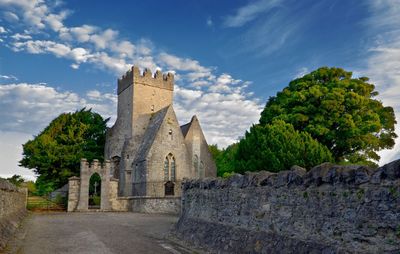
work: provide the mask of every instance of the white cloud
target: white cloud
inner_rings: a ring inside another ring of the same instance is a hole
[[[4,27],[0,26],[0,34],[5,33],[7,33],[7,31]]]
[[[382,100],[384,106],[390,106],[394,108],[398,124],[396,126],[396,132],[399,137],[396,140],[396,144],[393,149],[380,152],[381,158],[380,165],[395,159],[400,159],[400,67],[400,31],[397,26],[400,22],[400,8],[399,1],[395,0],[381,1],[370,0],[368,3],[371,16],[367,19],[365,24],[369,30],[374,32],[375,36],[372,41],[376,43],[370,46],[371,55],[368,60],[368,68],[362,71],[366,76],[370,77],[372,82],[376,85],[376,90],[380,92],[378,98]]]
[[[307,67],[304,67],[300,68],[297,72],[297,74],[295,74],[294,78],[300,78],[309,73],[310,73],[310,71]]]
[[[166,53],[162,53],[159,55],[159,59],[163,62],[170,68],[176,69],[184,71],[195,71],[205,73],[209,73],[210,71],[211,70],[200,65],[198,61],[186,58],[182,58]]]
[[[0,122],[0,130],[5,131],[13,131],[22,132],[30,134],[36,134],[50,122],[54,118],[61,113],[74,111],[84,107],[91,108],[106,117],[110,117],[115,115],[116,107],[116,96],[112,96],[108,94],[103,95],[99,93],[98,98],[88,96],[82,97],[75,93],[67,91],[63,92],[44,84],[36,84],[18,83],[14,84],[0,85],[0,108],[8,110],[0,110],[0,118],[4,120]]]
[[[19,18],[15,13],[8,11],[4,12],[3,11],[3,15],[4,19],[11,23],[13,23],[19,21]]]
[[[0,79],[11,80],[18,80],[17,77],[16,77],[12,75],[0,75]]]
[[[47,24],[53,31],[59,31],[63,26],[63,21],[66,17],[68,13],[67,11],[62,11],[59,13],[53,13],[45,1],[41,0],[20,0],[16,1],[12,0],[0,0],[0,5],[4,8],[18,9],[23,20],[27,24],[33,29],[45,29]],[[5,13],[7,14],[6,19],[10,22],[15,22],[19,20],[19,17],[14,13],[9,11]]]
[[[233,15],[225,17],[224,21],[224,25],[227,27],[240,27],[253,20],[257,18],[260,14],[264,13],[265,14],[266,13],[273,8],[277,6],[279,6],[282,1],[283,0],[260,0],[255,2],[251,2],[247,5],[241,7],[237,10],[235,15]]]
[[[21,40],[26,40],[31,39],[33,38],[29,35],[27,34],[23,34],[17,33],[13,35],[10,37],[18,41]]]
[[[81,43],[89,41],[91,35],[97,31],[98,29],[97,27],[88,25],[82,25],[84,26],[68,28],[61,29],[60,34],[60,38],[66,40],[71,40],[75,39],[79,42]]]
[[[106,30],[99,34],[95,34],[90,37],[90,41],[94,43],[96,47],[100,49],[104,49],[112,42],[116,39],[118,35],[118,31],[117,31],[110,29],[106,29]]]

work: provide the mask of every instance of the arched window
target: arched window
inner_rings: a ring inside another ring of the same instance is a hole
[[[99,174],[97,173],[93,173],[90,178],[89,181],[89,191],[88,208],[91,209],[100,209],[101,205],[101,178]]]
[[[170,164],[171,166],[171,171],[170,169],[171,176],[170,180],[173,181],[175,181],[175,159],[172,157]]]
[[[174,156],[170,153],[165,157],[164,164],[164,181],[175,181],[176,175],[176,164]]]
[[[169,181],[169,161],[168,156],[167,156],[164,161],[164,179],[165,181]]]
[[[199,165],[198,156],[196,155],[194,155],[194,160],[193,162],[195,170],[195,174],[198,175]]]

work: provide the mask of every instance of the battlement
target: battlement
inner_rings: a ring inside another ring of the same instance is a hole
[[[174,75],[171,73],[163,74],[161,71],[157,70],[153,77],[152,71],[146,68],[143,73],[143,76],[140,72],[139,68],[136,66],[132,66],[131,70],[127,71],[125,75],[118,79],[118,94],[119,94],[131,85],[135,83],[146,85],[169,90],[173,91],[174,83]]]
[[[110,160],[105,160],[104,163],[100,163],[99,160],[95,159],[90,163],[84,158],[82,158],[80,163],[81,167],[81,171],[84,170],[90,172],[95,171],[93,172],[97,172],[105,169],[109,169],[110,167]]]

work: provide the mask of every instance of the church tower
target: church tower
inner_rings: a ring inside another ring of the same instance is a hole
[[[117,119],[113,127],[107,131],[105,149],[105,158],[112,161],[110,171],[114,178],[118,178],[118,196],[155,197],[179,196],[181,181],[185,178],[201,178],[216,175],[216,168],[197,117],[193,117],[190,123],[180,126],[173,105],[174,75],[170,73],[163,75],[159,70],[154,75],[147,68],[142,75],[138,67],[133,67],[119,79],[117,88],[118,100]]]
[[[113,165],[118,165],[118,168],[112,169],[115,177],[120,179],[120,186],[126,186],[126,190],[120,190],[121,194],[130,192],[129,182],[131,177],[131,173],[129,169],[139,146],[143,141],[143,136],[146,130],[152,115],[156,112],[172,104],[173,102],[174,76],[170,73],[163,75],[160,71],[156,71],[154,77],[149,69],[145,69],[142,76],[138,67],[134,66],[129,71],[118,80],[118,86],[117,90],[118,98],[117,119],[115,125],[107,132],[107,140],[105,150],[105,158],[114,161]]]

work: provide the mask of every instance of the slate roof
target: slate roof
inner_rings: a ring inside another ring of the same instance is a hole
[[[180,126],[183,136],[186,137],[187,133],[189,130],[191,126],[191,123],[193,122],[188,122],[190,123],[185,124],[181,126]]]
[[[194,115],[189,123],[185,124],[181,126],[180,127],[183,135],[185,138],[194,120],[197,119],[196,115]]]
[[[150,120],[149,124],[144,135],[142,144],[140,146],[137,155],[134,162],[138,162],[146,160],[147,153],[148,153],[154,141],[159,129],[163,122],[165,117],[168,110],[173,105],[170,105],[166,107],[154,113],[154,114]]]

